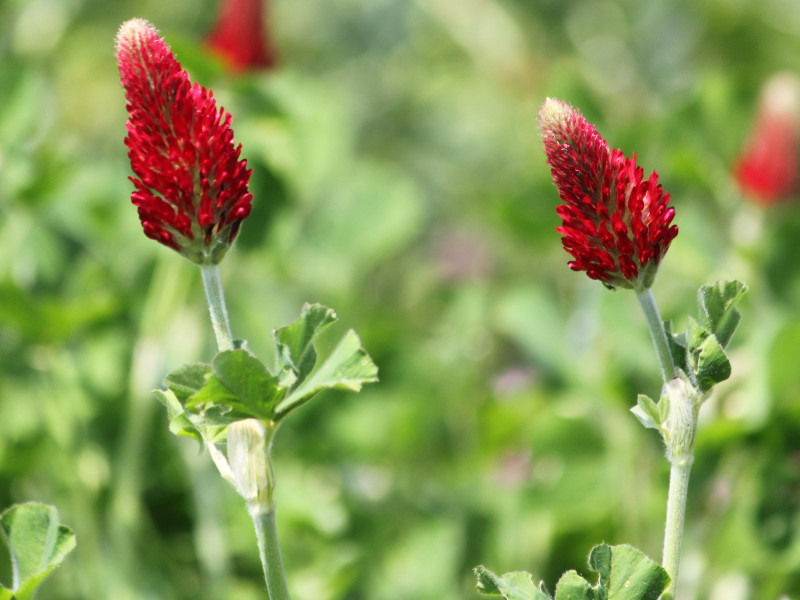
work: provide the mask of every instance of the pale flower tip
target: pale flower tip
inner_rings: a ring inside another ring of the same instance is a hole
[[[538,119],[539,125],[543,130],[555,127],[562,122],[569,113],[574,110],[568,103],[558,99],[547,97],[540,109],[538,115]]]
[[[131,43],[132,41],[146,32],[156,32],[155,27],[146,20],[141,18],[133,18],[123,23],[119,29],[115,41],[115,47],[118,53],[122,47]]]

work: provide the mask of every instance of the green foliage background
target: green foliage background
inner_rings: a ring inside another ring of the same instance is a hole
[[[340,318],[339,334],[353,326],[381,370],[381,382],[356,395],[333,392],[303,408],[283,425],[275,443],[278,517],[290,587],[296,600],[449,600],[477,598],[472,567],[481,562],[498,572],[526,569],[552,584],[569,567],[588,575],[586,553],[596,542],[630,543],[659,558],[668,468],[656,433],[643,429],[629,411],[639,392],[658,397],[658,366],[633,293],[611,292],[568,269],[556,227],[556,199],[536,129],[536,111],[546,96],[560,97],[581,108],[611,145],[635,153],[647,172],[655,168],[673,199],[680,231],[654,284],[663,315],[683,327],[700,284],[724,278],[745,280],[751,288],[731,351],[734,374],[703,408],[690,496],[682,578],[684,600],[774,600],[800,591],[800,314],[800,209],[796,200],[761,210],[740,197],[729,170],[749,131],[760,86],[774,71],[800,71],[800,7],[780,0],[581,1],[543,0],[273,0],[270,13],[281,65],[270,73],[232,77],[201,48],[218,8],[214,0],[0,0],[0,508],[26,499],[52,503],[77,535],[79,547],[45,585],[42,597],[58,599],[252,599],[265,597],[252,528],[242,503],[192,441],[170,435],[164,408],[149,394],[168,371],[215,352],[197,268],[144,237],[132,205],[124,136],[125,109],[112,44],[119,23],[138,15],[155,23],[187,68],[234,114],[234,130],[253,169],[254,211],[222,267],[234,333],[267,359],[272,329],[293,321],[306,301],[334,306]]]

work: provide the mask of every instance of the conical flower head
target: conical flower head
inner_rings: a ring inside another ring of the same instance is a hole
[[[573,270],[586,272],[590,278],[602,281],[609,288],[621,287],[642,290],[652,285],[658,265],[678,232],[677,226],[671,225],[675,210],[669,206],[670,195],[663,191],[655,171],[645,180],[642,167],[636,167],[636,157],[628,158],[618,149],[612,149],[580,112],[568,104],[554,99],[547,99],[539,112],[539,121],[548,163],[562,202],[556,209],[563,222],[557,229],[562,235],[563,246],[574,259],[568,263]]]
[[[190,82],[188,75],[154,27],[142,19],[134,19],[122,24],[116,39],[116,52],[129,115],[125,142],[135,177],[130,178],[135,187],[131,200],[137,207],[145,235],[177,251],[198,264],[218,264],[238,233],[241,223],[250,213],[252,196],[247,189],[251,172],[240,158],[241,146],[234,145],[230,114],[218,107],[210,90]]]

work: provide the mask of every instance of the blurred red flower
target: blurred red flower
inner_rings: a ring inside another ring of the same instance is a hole
[[[248,189],[251,172],[240,158],[241,146],[234,145],[230,114],[218,107],[210,90],[189,81],[188,75],[154,27],[143,19],[134,19],[122,24],[116,39],[116,52],[129,115],[125,142],[135,177],[130,178],[135,187],[131,200],[138,210],[144,233],[149,237],[177,251],[198,264],[218,264],[238,233],[241,223],[250,213],[252,196]]]
[[[548,162],[562,202],[556,209],[563,222],[557,229],[563,235],[562,242],[565,250],[575,258],[567,264],[575,271],[586,271],[590,278],[602,281],[608,288],[621,287],[642,290],[651,286],[660,262],[678,231],[677,226],[671,224],[675,210],[669,206],[670,197],[658,183],[658,175],[654,172],[645,181],[642,168],[636,166],[636,157],[626,158],[620,149],[610,149],[607,143],[577,109],[562,101],[548,98],[540,110],[538,118]]]
[[[217,54],[235,71],[240,71],[272,68],[276,63],[276,53],[268,35],[266,18],[267,6],[266,0],[222,0],[218,17],[215,27],[206,40],[207,45]]]
[[[744,193],[758,203],[768,205],[791,197],[798,189],[798,161],[800,157],[800,81],[794,74],[782,73],[769,78],[762,91],[755,123],[748,142],[734,167],[735,179]]]

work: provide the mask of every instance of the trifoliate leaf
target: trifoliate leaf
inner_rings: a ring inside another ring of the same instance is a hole
[[[589,556],[589,566],[598,576],[598,582],[593,586],[574,570],[566,572],[557,583],[555,600],[657,600],[668,584],[670,579],[665,570],[637,549],[628,545],[610,546],[606,544],[600,544],[592,549]],[[507,600],[553,600],[545,591],[543,582],[535,586],[531,575],[525,572],[513,572],[498,576],[480,565],[475,570],[478,580],[478,591],[488,595],[501,596]]]
[[[27,503],[13,506],[0,514],[0,530],[7,541],[12,561],[12,572],[13,582],[10,590],[6,588],[0,589],[0,599],[5,598],[16,600],[31,600],[38,586],[64,559],[76,546],[75,534],[67,527],[60,524],[58,513],[55,507],[39,503]]]
[[[305,304],[297,321],[290,325],[276,330],[274,335],[278,351],[279,372],[290,370],[292,379],[304,379],[313,369],[316,363],[317,356],[313,343],[316,337],[323,329],[337,320],[335,312],[330,308],[317,304]]]
[[[355,332],[350,330],[345,335],[330,355],[306,377],[299,379],[283,400],[278,404],[275,410],[276,419],[280,419],[290,411],[308,400],[322,390],[337,388],[347,389],[358,392],[363,384],[377,381],[377,367],[363,348],[359,338]]]
[[[154,395],[167,409],[170,430],[173,434],[193,437],[201,443],[205,440],[216,441],[223,437],[225,429],[232,420],[224,418],[224,413],[230,410],[213,404],[211,410],[205,411],[190,409],[195,398],[201,394],[208,398],[211,389],[220,387],[213,373],[211,365],[200,363],[192,363],[183,366],[167,375],[164,382],[167,389],[154,390]],[[220,398],[218,393],[215,398]]]
[[[731,281],[719,281],[712,285],[702,286],[698,292],[698,303],[701,324],[715,335],[722,348],[726,348],[740,320],[741,314],[733,307],[747,291],[747,284],[735,280]]]
[[[187,410],[172,390],[165,390],[154,390],[154,395],[167,409],[170,432],[178,436],[187,436],[192,437],[201,443],[205,441],[215,442],[224,438],[225,431],[230,422],[224,418],[224,409],[215,406],[212,410],[200,413],[193,413]]]
[[[319,333],[337,319],[334,311],[318,304],[305,305],[298,321],[275,332],[278,360],[278,372],[274,373],[244,347],[220,352],[210,365],[199,363],[186,365],[169,374],[165,380],[166,389],[156,390],[156,396],[167,408],[171,431],[177,435],[189,435],[201,441],[218,441],[223,437],[228,426],[238,420],[254,418],[264,422],[278,420],[323,389],[342,388],[359,391],[363,384],[377,380],[377,368],[362,347],[359,338],[353,331],[349,331],[325,360],[319,363],[315,344]]]
[[[246,350],[231,350],[220,352],[214,359],[211,366],[213,373],[207,380],[204,386],[186,402],[186,408],[193,412],[201,412],[209,418],[219,419],[221,423],[229,424],[237,420],[249,418],[271,421],[275,402],[284,394],[279,385],[278,378],[269,372],[264,364]]]
[[[542,581],[537,587],[533,582],[532,577],[529,573],[520,571],[507,573],[499,576],[481,565],[474,569],[477,579],[477,590],[484,595],[502,596],[506,600],[552,600],[551,596],[545,592]]]

